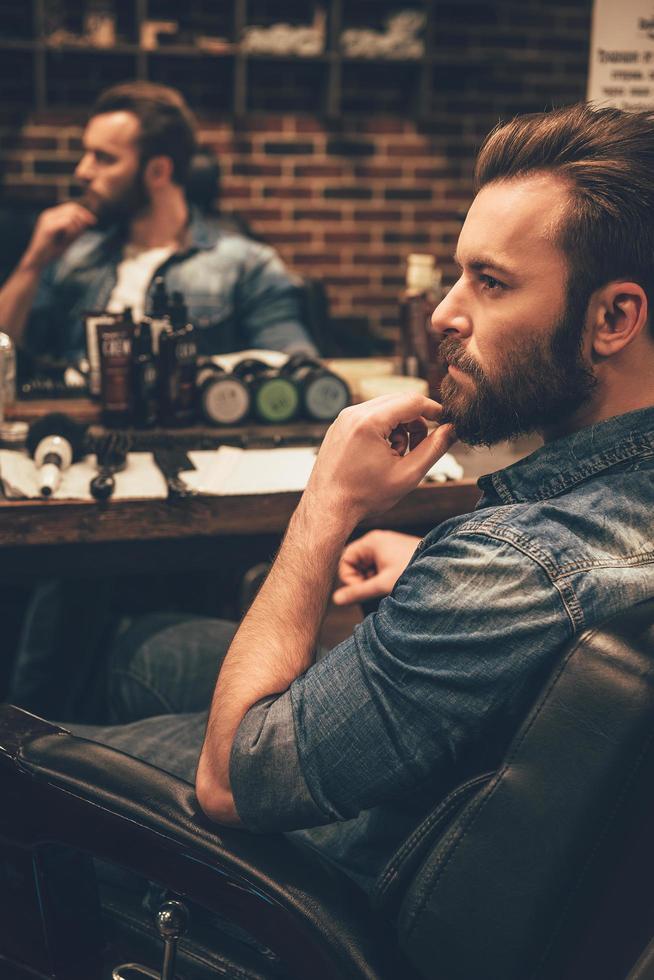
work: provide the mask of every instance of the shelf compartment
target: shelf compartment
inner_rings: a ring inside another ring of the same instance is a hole
[[[190,106],[199,114],[230,114],[233,97],[233,59],[217,57],[209,54],[196,58],[185,58],[159,51],[155,58],[148,54],[148,77],[153,82],[169,85],[180,90]]]
[[[247,111],[293,112],[322,113],[324,102],[325,72],[323,63],[317,59],[266,57],[262,55],[255,59],[247,58]]]
[[[87,109],[102,91],[109,86],[133,77],[135,72],[135,60],[130,54],[115,53],[110,57],[99,57],[96,50],[73,49],[64,51],[57,48],[49,48],[46,53],[46,84],[45,99],[47,107],[76,107],[81,106]]]
[[[13,49],[3,51],[1,55],[2,61],[2,70],[0,74],[0,103],[4,109],[16,106],[24,106],[26,102],[30,105],[35,99],[34,76],[34,54],[28,50]]]

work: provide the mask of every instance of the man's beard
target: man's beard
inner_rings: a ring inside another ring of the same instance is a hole
[[[149,206],[150,200],[143,178],[143,169],[141,165],[129,185],[117,194],[114,199],[101,198],[86,191],[82,194],[81,203],[86,204],[95,215],[97,219],[96,229],[103,230],[115,225],[124,225]]]
[[[442,422],[453,422],[459,439],[471,445],[491,445],[500,441],[558,426],[588,400],[597,382],[593,373],[583,360],[581,346],[587,301],[569,296],[566,310],[550,338],[535,338],[518,346],[509,353],[500,354],[501,368],[496,379],[491,380],[474,358],[467,354],[459,341],[445,336],[439,347],[439,358],[469,375],[469,380],[460,384],[448,373],[441,384],[440,399],[443,406]]]

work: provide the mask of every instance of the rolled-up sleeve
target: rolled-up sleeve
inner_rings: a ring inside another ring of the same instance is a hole
[[[284,695],[260,703],[245,716],[232,751],[231,772],[236,806],[247,827],[283,830],[354,818],[361,811],[395,800],[449,776],[466,757],[524,709],[525,698],[551,664],[553,655],[573,634],[566,608],[546,569],[519,546],[481,534],[457,533],[422,548],[376,613],[366,618],[347,639],[295,681]]]
[[[230,781],[235,804],[241,820],[251,831],[274,832],[320,825],[329,821],[329,817],[315,805],[303,776],[298,756],[293,714],[289,694],[262,699],[246,713],[237,731],[232,747],[230,762]]]

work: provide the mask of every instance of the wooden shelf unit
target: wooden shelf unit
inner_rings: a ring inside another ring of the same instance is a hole
[[[310,14],[320,7],[326,9],[327,18],[324,51],[314,56],[250,52],[241,43],[245,27],[260,23],[256,5],[266,0],[232,0],[226,5],[230,27],[226,50],[216,52],[194,45],[191,41],[165,43],[153,50],[140,46],[141,26],[150,19],[159,19],[159,11],[168,9],[165,0],[129,0],[124,5],[115,0],[113,6],[130,25],[127,39],[123,30],[114,46],[105,48],[83,42],[52,43],[46,32],[48,13],[47,0],[31,0],[31,21],[27,4],[18,36],[9,35],[14,21],[0,38],[0,57],[12,57],[12,70],[32,82],[19,91],[8,77],[0,88],[6,106],[42,111],[76,108],[87,93],[86,105],[95,93],[91,90],[105,76],[108,84],[121,78],[126,67],[134,78],[162,81],[160,67],[165,62],[166,81],[184,90],[184,62],[197,61],[196,77],[222,66],[214,83],[219,97],[212,106],[237,118],[266,109],[258,104],[251,73],[267,63],[286,73],[286,84],[293,86],[293,70],[297,69],[299,86],[306,84],[302,66],[315,66],[320,75],[313,111],[328,119],[338,119],[343,113],[343,71],[375,72],[386,69],[388,83],[406,87],[409,74],[411,91],[406,102],[412,115],[425,119],[431,114],[434,66],[439,62],[433,53],[435,0],[386,0],[378,5],[365,0],[315,0],[302,8]],[[360,27],[368,16],[377,28],[384,16],[405,9],[423,10],[426,20],[423,57],[408,59],[351,57],[343,54],[340,43],[342,31],[353,24]],[[71,98],[66,81],[54,84],[60,73],[63,59],[84,60],[93,59],[87,89],[79,91],[79,99]],[[277,19],[282,21],[294,11],[292,0],[287,1]],[[68,6],[79,19],[85,5],[69,0]],[[173,4],[171,19],[180,12]],[[113,61],[116,69],[114,78],[110,67]]]

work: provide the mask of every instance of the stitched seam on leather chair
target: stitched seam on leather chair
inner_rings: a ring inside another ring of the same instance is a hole
[[[383,895],[384,887],[390,878],[395,878],[401,865],[407,856],[424,838],[439,823],[450,816],[451,812],[459,802],[461,797],[466,795],[473,787],[492,778],[492,774],[486,773],[473,777],[450,794],[440,807],[418,826],[396,853],[394,862],[385,869],[374,892],[379,896]]]
[[[551,934],[550,939],[532,976],[536,978],[540,969],[547,957],[558,934],[563,927],[567,912],[576,894],[581,887],[598,850],[606,836],[630,786],[634,782],[642,762],[654,740],[654,732],[647,738],[631,772],[624,782],[614,806],[605,822],[604,828],[598,836],[594,846],[578,876],[577,882],[569,893],[567,901]]]
[[[434,869],[435,873],[423,887],[424,894],[415,909],[412,925],[407,929],[407,940],[417,926],[417,920],[422,914],[430,893],[444,874],[448,865],[455,855],[458,848],[470,831],[497,789],[503,776],[510,767],[512,762],[548,700],[550,694],[570,660],[578,651],[582,636],[579,641],[562,662],[558,670],[542,697],[528,725],[502,769],[499,770],[492,786],[490,786],[486,795],[471,813],[466,824],[461,828],[444,839],[444,844],[449,845],[451,839],[454,843],[440,867]],[[598,630],[592,630],[584,639],[584,645],[597,634]]]

